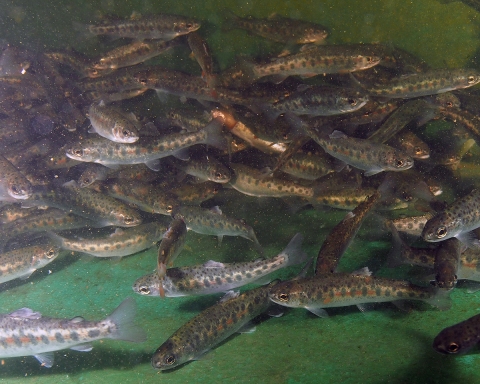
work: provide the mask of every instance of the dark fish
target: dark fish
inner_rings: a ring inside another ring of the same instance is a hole
[[[464,321],[444,329],[436,336],[433,342],[433,348],[438,352],[445,354],[459,354],[466,353],[476,345],[477,345],[480,340],[480,314],[472,317]]]

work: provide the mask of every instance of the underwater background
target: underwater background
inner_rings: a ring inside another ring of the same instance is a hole
[[[378,305],[376,310],[363,314],[355,307],[329,309],[330,318],[319,318],[303,309],[288,310],[281,318],[264,319],[253,334],[235,334],[208,353],[204,358],[166,372],[155,371],[150,364],[151,355],[174,331],[201,311],[217,302],[221,295],[159,299],[136,295],[130,286],[139,276],[155,271],[156,251],[150,250],[117,260],[93,258],[78,254],[63,256],[25,281],[16,280],[0,285],[0,313],[7,313],[26,306],[51,317],[70,318],[78,315],[92,321],[104,318],[127,296],[133,296],[138,306],[137,323],[147,332],[148,340],[141,345],[109,340],[94,343],[94,349],[88,353],[65,350],[55,352],[55,365],[50,369],[42,368],[33,357],[3,359],[0,368],[0,381],[7,383],[27,382],[38,383],[303,383],[471,383],[480,382],[477,353],[457,357],[440,355],[432,349],[433,338],[443,328],[477,314],[480,309],[478,294],[469,294],[461,285],[452,292],[453,307],[445,312],[424,304],[412,312],[402,312],[389,304]],[[177,1],[19,1],[0,0],[0,37],[13,45],[36,51],[44,51],[72,47],[93,56],[98,48],[95,41],[81,41],[72,27],[72,22],[91,23],[98,12],[128,18],[134,10],[143,15],[165,13],[192,16],[202,21],[202,30],[221,69],[233,65],[237,54],[255,56],[267,53],[279,45],[239,30],[223,31],[222,24],[230,12],[243,16],[267,17],[273,13],[318,23],[329,29],[328,44],[377,42],[396,46],[412,53],[434,68],[478,67],[477,53],[480,48],[478,11],[460,2],[446,2],[431,0],[401,1],[389,0],[379,1],[337,0],[325,1],[235,1],[229,0]],[[298,231],[305,236],[303,249],[313,258],[329,231],[345,216],[345,211],[308,209],[293,213],[279,200],[244,196],[234,191],[225,191],[210,204],[217,205],[228,215],[246,220],[254,229],[267,257],[275,256]],[[341,271],[352,271],[368,265],[378,275],[406,279],[412,268],[402,267],[393,271],[382,267],[390,247],[390,236],[374,217],[364,225],[342,259],[340,267]],[[176,266],[200,264],[210,259],[222,262],[255,260],[257,256],[246,239],[227,236],[219,247],[216,238],[189,232],[186,248],[175,262]],[[170,56],[166,60],[171,68],[196,71],[196,63],[184,56]],[[141,98],[138,102],[154,117],[156,103],[148,98]],[[428,123],[425,129],[431,132],[445,128],[445,122]],[[280,271],[276,276],[286,278],[294,276],[295,270]],[[475,146],[468,161],[474,164],[479,150]],[[449,197],[457,185],[446,185],[444,194]],[[475,176],[467,181],[475,185]]]

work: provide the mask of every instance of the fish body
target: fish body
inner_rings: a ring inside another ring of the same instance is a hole
[[[0,254],[0,284],[17,278],[25,279],[38,269],[42,268],[57,258],[60,253],[60,248],[52,244],[46,244],[42,245],[38,245],[21,248]]]
[[[203,295],[228,291],[251,283],[260,282],[264,283],[265,279],[272,273],[288,266],[301,264],[307,260],[307,256],[301,249],[303,235],[297,234],[291,240],[284,250],[272,258],[240,263],[221,263],[210,260],[202,265],[166,269],[166,274],[163,281],[154,273],[143,276],[134,283],[133,290],[137,293],[148,296],[160,296],[160,290],[163,286],[166,297],[173,297],[195,295]]]
[[[403,217],[395,219],[390,220],[391,224],[394,225],[397,231],[401,232],[415,236],[421,236],[424,227],[427,221],[433,217],[431,213],[423,215],[417,216]]]
[[[91,220],[101,225],[115,225],[125,227],[135,226],[141,224],[142,219],[139,213],[122,202],[114,198],[87,188],[80,188],[74,183],[68,183],[61,187],[53,189],[39,188],[37,190],[28,201],[32,205],[45,205],[65,210],[86,218]]]
[[[450,238],[440,243],[435,254],[434,266],[435,282],[438,287],[444,289],[452,289],[455,287],[458,277],[458,273],[461,250],[462,250],[462,243],[455,238]]]
[[[260,19],[252,17],[242,18],[233,14],[228,27],[231,27],[245,30],[249,32],[274,41],[287,44],[306,44],[313,43],[318,44],[324,41],[328,35],[327,30],[321,25],[302,20],[292,19],[275,14],[265,19]]]
[[[131,298],[126,298],[112,314],[102,321],[87,321],[80,317],[75,317],[71,319],[63,319],[44,317],[39,313],[27,308],[22,308],[8,314],[0,315],[0,357],[3,358],[33,355],[46,367],[52,367],[54,358],[52,352],[69,348],[79,351],[89,351],[93,348],[89,343],[93,341],[108,338],[136,342],[143,342],[146,338],[144,332],[133,324],[133,318],[135,314],[135,301]]]
[[[181,151],[193,145],[200,144],[208,144],[214,146],[223,148],[225,144],[224,139],[221,133],[221,126],[215,121],[199,131],[185,134],[181,133],[170,134],[159,138],[143,137],[135,143],[129,144],[116,143],[110,140],[95,138],[90,138],[70,146],[66,151],[67,156],[75,160],[100,163],[104,165],[135,164],[145,163],[151,168],[158,169],[158,159],[171,155],[180,155]]]
[[[393,80],[388,84],[370,88],[366,92],[372,96],[378,96],[392,98],[411,98],[431,95],[474,86],[480,82],[480,75],[475,70],[469,69],[459,69],[447,70],[442,69],[438,70],[432,70],[422,73],[417,73],[401,77]]]
[[[221,185],[213,182],[203,182],[205,183],[195,184],[196,185],[184,184],[180,185],[171,189],[170,192],[175,195],[177,200],[179,204],[186,205],[198,205],[204,201],[208,200],[218,194],[221,189]]]
[[[290,112],[298,115],[327,116],[349,113],[360,109],[367,103],[368,99],[367,95],[359,91],[354,89],[326,86],[315,86],[302,91],[293,93],[278,101],[269,107],[268,111],[278,115],[285,112]]]
[[[456,236],[460,241],[471,244],[472,240],[468,238],[468,232],[480,227],[480,190],[476,189],[466,195],[456,200],[446,209],[442,212],[438,213],[426,222],[421,235],[424,240],[428,242],[434,242],[443,241]]]
[[[239,163],[231,163],[230,166],[234,171],[234,175],[228,184],[238,191],[249,196],[282,197],[296,196],[308,198],[312,198],[314,193],[313,188],[311,187],[305,187],[294,182],[273,177],[274,176],[265,176],[265,174],[258,170]]]
[[[387,144],[402,151],[414,159],[424,160],[430,158],[430,149],[427,143],[422,140],[415,134],[409,130],[403,130],[395,136],[388,140]]]
[[[120,143],[135,143],[139,138],[138,130],[136,124],[136,120],[122,112],[110,106],[105,105],[105,103],[101,102],[99,103],[93,103],[89,108],[88,115],[94,132],[112,141]]]
[[[257,249],[262,249],[257,239],[253,228],[240,220],[228,217],[222,214],[218,207],[211,209],[207,209],[199,207],[189,206],[178,206],[173,211],[172,216],[176,219],[182,219],[185,223],[188,229],[201,234],[217,236],[220,243],[224,235],[231,236],[239,236],[247,239],[255,243]]]
[[[330,160],[327,156],[320,153],[313,154],[309,153],[297,152],[292,155],[279,169],[283,172],[302,179],[311,180],[315,180],[330,173],[334,172],[333,166]]]
[[[137,40],[150,39],[155,39],[170,40],[178,36],[192,32],[200,28],[200,23],[193,19],[177,15],[160,14],[148,17],[144,17],[136,19],[122,20],[114,22],[108,22],[96,25],[88,25],[83,27],[77,24],[76,28],[86,33],[94,36],[99,35],[104,35],[111,36],[115,38],[132,38]]]
[[[254,289],[216,304],[200,313],[180,328],[156,350],[152,357],[152,366],[156,369],[165,370],[174,368],[184,363],[198,358],[205,353],[233,334],[239,331],[250,321],[267,310],[271,303],[268,298],[268,292],[274,283],[273,281],[270,285]]]
[[[302,307],[320,316],[326,316],[325,308],[338,307],[368,303],[388,302],[398,300],[419,300],[424,301],[443,309],[449,308],[450,304],[448,297],[435,293],[432,289],[413,285],[406,281],[389,279],[360,274],[355,274],[333,273],[335,274],[322,275],[283,282],[272,288],[269,295],[273,302],[289,307]]]
[[[165,229],[166,225],[160,222],[151,222],[153,223],[141,224],[135,227],[122,229],[117,228],[112,234],[105,236],[91,239],[81,238],[67,238],[50,232],[51,239],[60,247],[65,250],[84,253],[97,257],[121,257],[131,255],[153,246],[160,240]]]
[[[370,176],[383,171],[403,171],[412,167],[414,163],[413,159],[404,153],[387,145],[383,144],[374,143],[368,140],[349,137],[338,131],[334,131],[328,138],[314,137],[315,141],[329,154],[338,159],[352,166],[366,171],[364,176]]]
[[[435,338],[433,342],[433,348],[438,352],[445,354],[459,354],[466,353],[476,345],[477,345],[480,340],[480,314],[472,317],[466,320],[446,328],[441,331]]]

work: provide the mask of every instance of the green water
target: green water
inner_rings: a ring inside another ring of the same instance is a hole
[[[0,368],[0,382],[63,383],[319,383],[472,383],[480,382],[477,354],[454,358],[438,354],[431,347],[434,336],[444,327],[472,316],[480,310],[478,295],[470,295],[461,287],[452,292],[453,308],[443,313],[426,305],[405,314],[387,304],[378,306],[377,310],[362,315],[354,306],[331,310],[329,319],[320,319],[301,309],[288,311],[282,318],[273,318],[259,324],[255,333],[233,336],[209,353],[204,359],[187,364],[173,371],[160,373],[152,369],[150,363],[151,353],[185,322],[218,300],[218,295],[196,298],[159,299],[135,296],[138,307],[137,321],[148,333],[148,340],[140,345],[108,340],[96,343],[92,352],[59,351],[55,353],[55,366],[50,369],[42,368],[33,357],[5,359]],[[377,42],[395,45],[416,55],[434,67],[470,67],[476,65],[475,53],[479,50],[479,18],[475,11],[459,2],[444,4],[432,0],[410,1],[271,1],[112,1],[2,1],[0,36],[13,44],[37,50],[66,48],[66,44],[93,53],[101,48],[93,42],[79,42],[71,27],[72,21],[88,22],[96,12],[113,13],[127,17],[135,10],[143,14],[167,12],[193,16],[205,21],[206,37],[222,69],[233,63],[237,54],[264,55],[279,46],[239,31],[222,31],[219,26],[228,9],[242,16],[265,17],[274,13],[320,23],[330,30],[330,43]],[[105,318],[126,296],[133,296],[131,285],[139,276],[154,271],[156,254],[153,250],[117,261],[103,260],[73,255],[60,259],[27,280],[7,283],[0,293],[0,307],[2,314],[26,306],[52,317],[69,318],[80,315],[90,320]],[[344,217],[345,212],[307,210],[291,215],[287,206],[276,200],[259,201],[232,191],[217,200],[225,214],[244,218],[253,226],[268,255],[272,256],[282,249],[296,232],[305,234],[305,250],[313,257],[331,228]],[[210,259],[229,262],[251,260],[257,258],[246,239],[227,237],[219,248],[215,238],[189,233],[186,249],[178,259],[177,266],[202,263]],[[378,222],[373,219],[364,226],[342,261],[342,270],[353,270],[367,265],[377,270],[388,252],[390,242],[387,234],[379,233]],[[170,59],[186,68],[193,65],[185,58]],[[401,268],[395,276],[405,277],[406,268]]]

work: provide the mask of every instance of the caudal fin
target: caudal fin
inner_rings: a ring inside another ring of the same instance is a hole
[[[301,233],[297,233],[290,241],[285,249],[280,253],[288,255],[288,263],[285,265],[288,266],[300,264],[306,261],[308,257],[306,253],[302,251],[301,247],[304,237]]]
[[[228,146],[227,145],[227,141],[225,137],[222,132],[223,122],[219,119],[213,119],[208,125],[203,128],[206,134],[205,144],[210,145],[216,148],[223,150],[227,150]]]
[[[128,297],[122,302],[106,320],[112,321],[117,327],[115,331],[111,336],[111,338],[121,340],[133,342],[142,342],[146,340],[146,334],[144,330],[134,324],[134,319],[136,312],[136,305],[135,301],[132,297]]]

